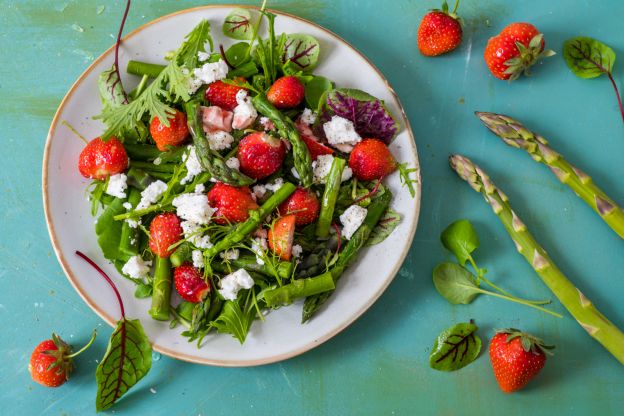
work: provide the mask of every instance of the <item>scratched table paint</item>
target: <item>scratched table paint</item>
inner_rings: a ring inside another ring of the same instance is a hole
[[[423,205],[420,224],[410,255],[390,288],[362,318],[334,339],[304,355],[279,364],[247,369],[210,368],[156,356],[152,370],[114,409],[118,413],[163,415],[270,414],[276,415],[489,414],[503,410],[508,414],[620,414],[624,396],[624,369],[568,316],[558,319],[494,299],[481,298],[467,306],[451,306],[436,294],[429,277],[435,262],[450,258],[437,241],[439,232],[458,216],[474,220],[483,244],[476,256],[497,282],[532,299],[552,296],[520,256],[487,205],[450,171],[445,160],[450,152],[462,152],[486,167],[509,196],[520,214],[566,273],[618,325],[624,328],[623,242],[550,173],[523,154],[498,142],[471,114],[475,110],[503,112],[515,116],[550,139],[557,148],[588,171],[616,199],[624,203],[623,176],[624,130],[608,80],[579,80],[568,71],[560,55],[563,40],[581,33],[604,40],[624,58],[624,39],[621,35],[622,2],[525,1],[521,2],[463,0],[460,11],[465,19],[465,40],[457,52],[430,60],[419,56],[415,43],[416,25],[425,11],[438,3],[406,0],[392,1],[318,1],[276,1],[274,7],[315,21],[349,40],[379,66],[399,94],[415,131],[423,169]],[[0,337],[0,400],[4,414],[37,415],[85,415],[94,412],[94,371],[111,331],[81,300],[65,278],[53,254],[44,223],[40,187],[40,168],[47,129],[55,110],[67,89],[93,59],[111,45],[120,17],[122,1],[1,1],[0,8],[0,119],[2,149],[0,153],[0,314],[3,327]],[[559,347],[539,378],[523,392],[509,396],[498,392],[486,353],[470,366],[452,375],[429,370],[427,356],[435,336],[450,323],[476,319],[483,337],[490,337],[493,328],[513,325],[540,334]],[[532,20],[546,35],[547,42],[559,55],[536,67],[532,78],[509,84],[489,77],[482,56],[485,42],[508,22]],[[72,381],[58,390],[46,390],[31,382],[26,368],[32,346],[55,330],[75,344],[84,343],[94,326],[100,331],[95,345],[79,359]],[[164,14],[207,2],[143,0],[134,4],[127,26],[129,30]],[[615,78],[624,79],[624,63],[616,63]]]

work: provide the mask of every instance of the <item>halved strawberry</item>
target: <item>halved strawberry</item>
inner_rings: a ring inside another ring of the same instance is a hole
[[[235,85],[225,83],[219,80],[210,84],[206,90],[205,94],[205,98],[209,101],[211,105],[215,105],[227,110],[232,111],[237,105],[236,95],[239,91],[245,89]]]
[[[180,111],[175,110],[175,114],[171,115],[168,119],[169,127],[165,126],[159,119],[158,117],[154,117],[150,125],[150,133],[156,144],[157,148],[161,151],[166,151],[168,146],[178,146],[185,142],[189,135],[186,115]]]
[[[175,213],[164,213],[155,216],[150,225],[150,233],[149,246],[153,253],[162,258],[167,258],[172,254],[173,250],[169,250],[168,248],[179,241],[182,237],[183,230],[182,230],[179,219]]]
[[[363,140],[355,145],[350,155],[349,162],[349,166],[353,171],[353,173],[358,179],[368,181],[378,179],[391,173],[397,169],[397,162],[389,150],[386,144],[380,140],[368,138]]]
[[[246,221],[249,217],[249,211],[259,208],[257,204],[252,197],[251,192],[248,187],[237,187],[219,182],[208,192],[209,205],[217,209],[213,217],[213,221],[218,224],[224,225],[230,223],[238,223]]]
[[[98,137],[89,142],[81,152],[79,158],[78,167],[81,174],[86,178],[101,180],[105,179],[110,175],[121,173],[127,169],[129,161],[127,154],[123,145],[117,138],[111,137],[107,142]]]
[[[296,217],[293,213],[289,215],[286,215],[279,218],[268,231],[268,244],[270,249],[283,260],[288,261],[291,259],[294,236],[296,224]]]
[[[302,134],[301,138],[306,145],[310,153],[312,160],[316,160],[318,156],[323,155],[328,155],[334,153],[333,149],[328,147],[308,136]]]
[[[307,225],[313,222],[318,218],[320,210],[320,203],[316,195],[312,190],[299,187],[278,207],[278,209],[281,215],[294,214],[296,218],[296,226],[302,226]]]
[[[255,132],[246,136],[240,141],[237,154],[237,157],[240,162],[240,171],[252,178],[257,179],[262,179],[267,177],[279,170],[282,164],[286,154],[286,147],[283,141],[279,139],[262,132]]]
[[[190,302],[197,303],[203,301],[210,292],[211,289],[210,284],[203,280],[202,275],[198,269],[194,267],[189,263],[185,263],[174,270],[174,281],[176,290],[183,299]]]
[[[294,76],[285,76],[276,80],[267,92],[267,98],[277,109],[287,109],[296,107],[303,101],[305,94],[305,86]]]

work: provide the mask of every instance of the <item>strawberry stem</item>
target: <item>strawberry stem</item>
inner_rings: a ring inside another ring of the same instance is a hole
[[[77,250],[74,252],[100,273],[100,274],[109,284],[112,288],[117,298],[120,309],[122,319],[125,319],[125,311],[122,299],[120,294],[116,286],[109,276],[92,260],[87,256],[83,253]]]
[[[95,329],[94,330],[90,339],[88,343],[79,350],[69,355],[68,354],[68,358],[73,358],[77,356],[83,352],[90,347],[96,338],[97,332]]]
[[[455,14],[458,8],[459,4],[459,0],[456,0],[454,7],[451,14]]]

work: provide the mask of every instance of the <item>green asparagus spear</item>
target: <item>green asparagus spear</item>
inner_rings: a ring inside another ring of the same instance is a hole
[[[172,281],[171,274],[171,263],[169,258],[162,258],[156,255],[154,273],[152,299],[151,307],[149,311],[150,316],[154,319],[164,321],[169,319],[171,290]]]
[[[185,108],[188,126],[195,145],[195,149],[201,165],[208,172],[217,180],[226,183],[236,186],[246,186],[252,184],[254,180],[238,171],[227,166],[224,159],[217,153],[212,151],[209,146],[209,143],[204,133],[199,110],[199,102],[195,101],[191,101],[185,104]]]
[[[147,75],[153,78],[157,77],[165,68],[165,65],[153,64],[149,63],[130,60],[127,65],[126,71],[131,74],[142,76]]]
[[[263,205],[256,210],[251,212],[248,220],[237,225],[232,232],[219,241],[212,247],[205,252],[206,257],[212,258],[217,254],[230,248],[241,242],[247,235],[256,230],[263,220],[285,200],[291,194],[295,191],[296,187],[292,183],[286,182],[283,186],[276,191]]]
[[[264,294],[264,299],[267,306],[271,308],[290,304],[296,299],[311,296],[329,291],[335,289],[335,283],[331,272],[327,272],[318,276],[309,278],[295,280],[288,284],[275,289],[267,290]]]
[[[137,227],[131,227],[127,221],[124,221],[122,225],[121,231],[120,252],[129,256],[133,256],[138,255],[139,246],[141,235],[141,230]],[[127,202],[131,204],[133,208],[138,204],[141,198],[141,192],[137,189],[133,187],[130,187],[128,193],[128,198]]]
[[[280,278],[285,279],[290,278],[294,267],[292,262],[281,261],[277,263],[273,271],[273,267],[266,263],[262,264],[258,264],[256,261],[256,256],[250,255],[241,255],[239,258],[230,260],[228,261],[232,270],[243,268],[248,271],[257,272],[269,277],[274,276],[276,272]],[[213,270],[219,273],[229,273],[231,269],[222,263],[216,262],[210,266],[212,266]]]
[[[186,150],[186,147],[182,146],[174,148],[168,151],[161,151],[154,145],[130,143],[124,143],[124,147],[130,159],[134,161],[152,161],[158,158],[163,163],[181,163],[183,154]]]
[[[353,235],[340,254],[336,262],[330,271],[335,282],[339,279],[346,268],[356,261],[358,252],[364,247],[373,229],[386,211],[392,199],[392,193],[387,189],[384,193],[373,198],[367,209],[367,214],[363,223]],[[323,305],[333,292],[333,289],[310,297],[307,297],[304,304],[302,318],[302,323],[308,321],[319,308]]]
[[[142,170],[137,168],[130,168],[127,173],[127,177],[128,185],[132,186],[142,191],[153,181],[149,174]]]
[[[312,184],[312,160],[308,149],[306,145],[302,140],[296,127],[292,120],[283,114],[268,101],[265,95],[259,94],[252,99],[252,103],[259,112],[270,119],[276,126],[280,135],[287,138],[292,147],[295,168],[299,176],[304,187],[310,187]]]
[[[498,189],[485,172],[467,158],[459,155],[455,155],[450,157],[450,165],[472,188],[483,195],[503,224],[514,242],[518,250],[568,311],[590,335],[599,342],[619,361],[624,365],[624,334],[601,313],[597,309],[566,277],[558,268],[546,252],[529,232],[526,226],[512,209],[507,197],[503,192]]]
[[[343,171],[346,163],[344,159],[336,157],[333,160],[330,170],[327,176],[326,183],[321,203],[321,208],[318,221],[316,225],[315,233],[318,238],[326,238],[329,236],[329,232],[333,216],[337,198],[340,188]]]
[[[175,251],[171,254],[170,259],[171,263],[173,267],[177,267],[181,266],[185,262],[190,260],[192,255],[191,252],[192,251],[190,246],[188,243],[184,242],[177,247]]]
[[[175,172],[174,171],[176,166],[172,164],[164,163],[157,165],[150,162],[147,162],[131,160],[128,166],[151,172],[171,173]]]
[[[543,137],[529,130],[516,120],[506,116],[492,113],[476,112],[477,117],[495,134],[510,146],[523,149],[530,154],[533,159],[548,166],[558,179],[563,183],[567,185],[595,211],[620,237],[624,239],[624,210],[598,187],[593,182],[590,176],[568,162],[563,156],[552,149]]]

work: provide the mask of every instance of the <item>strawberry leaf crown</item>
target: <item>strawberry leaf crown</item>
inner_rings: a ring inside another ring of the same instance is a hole
[[[72,349],[70,345],[65,342],[55,333],[52,333],[52,340],[57,348],[56,350],[47,350],[42,352],[42,354],[52,357],[56,360],[50,364],[47,369],[48,371],[52,369],[56,368],[56,374],[64,374],[67,381],[74,367],[73,362]]]
[[[442,4],[441,9],[431,9],[431,11],[437,11],[446,14],[454,19],[459,21],[461,24],[461,19],[456,13],[457,10],[459,5],[459,0],[456,0],[455,6],[454,6],[453,10],[449,12],[449,8],[448,4],[446,0],[444,0]]]
[[[531,352],[537,355],[541,353],[545,353],[549,355],[553,355],[552,350],[556,347],[553,345],[549,345],[539,338],[527,333],[525,333],[515,328],[496,329],[496,333],[507,334],[506,343],[508,343],[517,338],[519,338],[522,346],[525,352]]]
[[[515,42],[519,55],[506,61],[505,64],[508,68],[503,73],[511,75],[508,81],[512,81],[518,78],[521,74],[530,75],[530,67],[534,65],[539,59],[546,58],[555,55],[555,52],[551,50],[544,50],[543,34],[540,33],[532,38],[528,46],[518,41]]]

